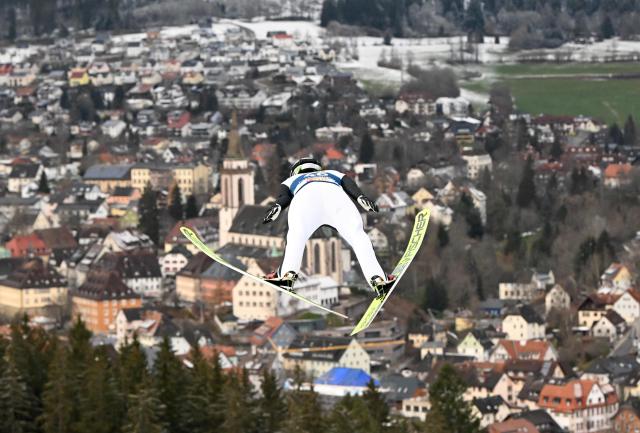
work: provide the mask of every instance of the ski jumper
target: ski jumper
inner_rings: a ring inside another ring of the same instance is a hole
[[[338,171],[324,170],[295,175],[282,182],[280,194],[276,202],[284,209],[290,204],[288,216],[288,231],[284,257],[280,271],[281,275],[289,271],[299,273],[307,240],[321,225],[329,225],[336,229],[340,235],[353,248],[364,275],[368,282],[374,275],[384,277],[384,273],[376,258],[371,241],[364,231],[360,213],[350,197],[354,198],[363,194],[353,180]]]

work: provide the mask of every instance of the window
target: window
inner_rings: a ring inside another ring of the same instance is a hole
[[[239,180],[238,178],[238,206],[240,206],[244,204],[244,181],[241,177]]]
[[[332,272],[336,272],[337,268],[337,249],[336,242],[333,242],[331,248],[331,270]]]
[[[315,244],[317,245],[314,245],[314,272],[317,273],[321,273],[320,249],[320,248],[319,244]]]

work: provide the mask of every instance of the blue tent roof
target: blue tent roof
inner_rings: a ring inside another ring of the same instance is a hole
[[[370,380],[372,379],[371,376],[361,369],[357,369],[341,367],[335,367],[321,376],[314,381],[315,384],[322,384],[342,386],[355,386],[366,387]],[[377,387],[380,383],[374,379],[374,383]]]

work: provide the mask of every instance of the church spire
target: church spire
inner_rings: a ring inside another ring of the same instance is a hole
[[[226,158],[239,159],[244,159],[240,141],[240,136],[238,130],[238,124],[237,113],[235,109],[232,113],[231,128],[228,135],[228,149],[226,154]]]

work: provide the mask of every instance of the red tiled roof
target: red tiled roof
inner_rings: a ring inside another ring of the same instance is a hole
[[[521,418],[519,419],[512,419],[505,421],[493,424],[488,427],[488,432],[491,433],[540,433],[540,432],[535,425],[526,419]]]
[[[579,410],[585,409],[589,407],[600,407],[617,403],[618,399],[616,394],[611,387],[610,392],[606,392],[601,388],[605,397],[604,401],[595,402],[590,405],[587,404],[587,399],[594,386],[599,386],[596,381],[576,379],[563,384],[545,384],[541,390],[538,402],[538,406],[542,408],[551,409],[557,412],[566,412],[570,413]]]
[[[570,124],[574,123],[575,119],[573,116],[549,115],[540,115],[532,121],[537,124],[546,124],[559,123]]]
[[[503,339],[498,342],[498,345],[504,347],[511,359],[523,359],[544,360],[544,357],[551,345],[548,342],[540,340],[526,340],[522,341],[518,340],[509,340]]]
[[[31,234],[14,236],[11,240],[6,243],[6,247],[10,252],[13,257],[18,257],[34,253],[38,255],[45,255],[50,252],[45,243],[39,236],[32,232]]]
[[[261,325],[254,331],[254,335],[250,339],[252,344],[256,346],[260,346],[265,344],[284,322],[284,320],[278,317],[270,317]]]
[[[628,163],[619,164],[613,163],[615,164],[609,164],[605,170],[604,173],[605,178],[616,178],[622,175],[628,175],[632,169],[632,165]]]

